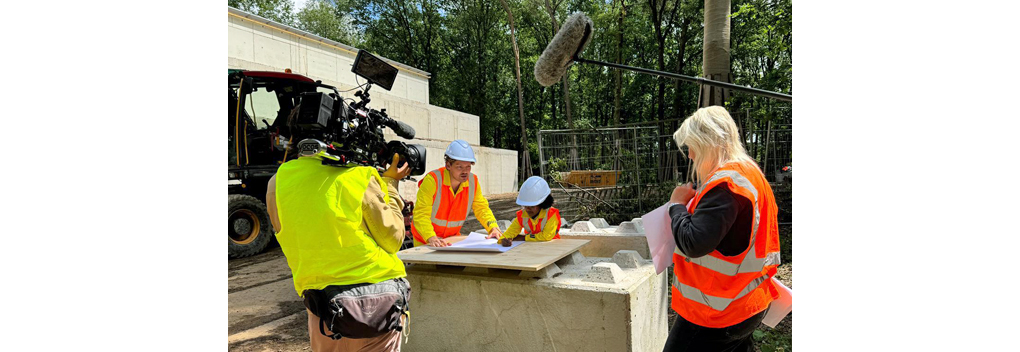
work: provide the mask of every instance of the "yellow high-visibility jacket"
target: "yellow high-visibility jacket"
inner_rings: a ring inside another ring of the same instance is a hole
[[[376,179],[385,195],[389,187],[373,167],[337,167],[321,165],[321,161],[311,158],[299,158],[282,164],[275,177],[275,201],[277,212],[282,228],[276,236],[292,271],[295,289],[300,296],[306,289],[321,289],[330,285],[344,285],[360,283],[375,283],[406,276],[404,265],[394,252],[387,251],[368,233],[363,225],[363,199],[371,179]]]
[[[414,231],[417,231],[425,242],[420,242],[416,237],[414,241],[415,246],[423,245],[432,237],[436,236],[431,219],[434,198],[438,188],[434,177],[424,177],[419,185],[413,213],[413,221]],[[476,188],[476,193],[471,207],[476,218],[486,231],[490,232],[497,224],[479,183]],[[451,178],[448,170],[442,170],[442,184],[448,187],[451,185]],[[467,191],[470,180],[462,183],[454,193],[456,195]]]
[[[561,218],[555,208],[542,209],[535,218],[530,218],[524,210],[520,210],[508,228],[503,234],[502,238],[508,238],[512,239],[518,235],[524,228],[518,219],[523,219],[529,229],[538,229],[541,225],[541,231],[524,231],[534,233],[527,233],[525,237],[525,241],[547,241],[558,238],[558,234],[561,223]],[[551,211],[554,215],[546,221],[545,220],[548,216]]]

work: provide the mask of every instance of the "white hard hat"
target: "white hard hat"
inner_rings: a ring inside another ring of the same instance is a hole
[[[476,160],[472,149],[468,143],[461,139],[459,139],[452,142],[448,147],[445,153],[445,155],[455,160],[472,162],[476,162]]]
[[[543,202],[551,193],[548,183],[542,178],[538,176],[531,176],[522,184],[517,198],[516,203],[523,206],[534,206]]]

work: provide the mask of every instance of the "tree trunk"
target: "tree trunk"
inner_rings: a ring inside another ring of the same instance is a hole
[[[622,70],[616,69],[614,72],[614,100],[613,121],[613,125],[621,124],[620,115],[620,101],[622,89]],[[625,5],[623,0],[618,0],[620,14],[618,19],[617,30],[616,63],[623,65],[622,54],[623,28],[624,21],[624,17],[626,13]]]
[[[614,72],[614,98],[613,121],[613,126],[621,124],[621,116],[620,103],[622,92],[622,70],[616,69]],[[626,11],[626,6],[624,0],[617,0],[620,12],[618,17],[617,30],[616,63],[623,65],[622,45],[623,39],[623,28]],[[614,131],[614,138],[615,156],[613,166],[614,171],[621,168],[619,157],[621,148],[621,140],[618,131]]]
[[[564,112],[566,116],[568,129],[574,129],[571,112],[569,86],[569,68],[562,77],[563,87]],[[545,0],[545,6],[551,20],[553,30],[551,35],[555,36],[559,29],[559,25],[555,15],[556,10],[563,0],[558,1],[554,6],[549,0]],[[572,135],[572,143],[570,151],[570,157],[569,164],[571,168],[578,169],[577,144],[576,136]]]
[[[673,7],[669,8],[669,0],[648,0],[657,47],[656,57],[658,70],[665,71],[665,44],[666,36],[671,33],[674,26],[680,4],[679,0],[673,2]],[[667,156],[673,153],[671,146],[666,143],[658,143],[658,152],[659,167],[657,171],[658,180],[664,181],[671,178],[672,174],[669,161]],[[665,79],[658,78],[656,88],[656,120],[659,121],[658,127],[660,131],[666,128],[666,124],[662,122],[665,118]]]
[[[680,24],[681,28],[681,33],[679,43],[679,51],[677,55],[677,64],[675,72],[679,74],[683,74],[683,69],[686,64],[686,46],[690,39],[690,18],[685,16]],[[670,145],[670,151],[667,156],[667,169],[674,172],[672,175],[667,175],[668,179],[677,179],[676,171],[679,165],[679,151],[674,141],[672,144],[668,142],[663,144]],[[682,101],[683,97],[681,83],[679,80],[674,80],[674,89],[675,93],[674,108],[674,118],[683,118],[685,113]],[[671,135],[678,127],[678,121],[674,121],[669,122],[667,135]]]
[[[515,62],[518,103],[521,132],[521,145],[522,161],[520,178],[521,182],[525,179],[531,176],[530,155],[527,146],[527,137],[525,125],[525,120],[523,110],[523,93],[521,80],[520,63],[518,46],[516,41],[515,26],[512,12],[505,0],[501,0],[502,5],[507,13],[511,30],[511,36],[513,47]]]
[[[704,21],[703,72],[705,78],[726,82],[731,82],[730,71],[730,0],[705,0]],[[699,107],[717,105],[722,106],[728,97],[728,90],[716,87],[703,85],[700,94]]]

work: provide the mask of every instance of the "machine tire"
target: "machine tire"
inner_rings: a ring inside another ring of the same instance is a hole
[[[266,208],[263,202],[254,197],[246,195],[234,194],[228,196],[228,257],[232,259],[250,256],[262,252],[275,234]]]

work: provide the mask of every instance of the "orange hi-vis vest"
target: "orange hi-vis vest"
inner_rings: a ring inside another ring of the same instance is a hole
[[[525,216],[525,211],[521,210],[517,211],[516,216],[518,222],[521,226],[524,232],[526,237],[530,237],[534,238],[534,234],[541,233],[550,218],[557,218],[559,223],[561,223],[560,216],[558,209],[551,207],[547,209],[546,216],[540,221],[533,223],[531,218]],[[556,234],[552,239],[560,239],[559,232],[559,228],[556,229]],[[524,219],[528,219],[526,223]]]
[[[436,191],[433,197],[431,216],[431,222],[436,235],[441,238],[445,238],[458,235],[474,203],[478,180],[473,173],[469,174],[468,189],[464,192],[454,195],[450,185],[444,184],[443,178],[445,167],[442,167],[429,173],[426,177],[433,177],[436,181]],[[419,243],[426,243],[412,221],[412,234]],[[419,187],[425,178],[418,182]]]
[[[728,327],[741,322],[767,309],[772,300],[778,297],[778,291],[770,279],[774,275],[780,262],[777,217],[777,207],[771,187],[761,172],[752,164],[728,163],[714,172],[688,205],[688,210],[694,215],[698,203],[709,190],[716,186],[727,187],[734,195],[745,197],[751,201],[754,211],[749,248],[742,253],[734,256],[725,256],[717,250],[698,258],[689,258],[676,248],[673,257],[674,269],[671,308],[686,320],[703,327],[714,328]]]

